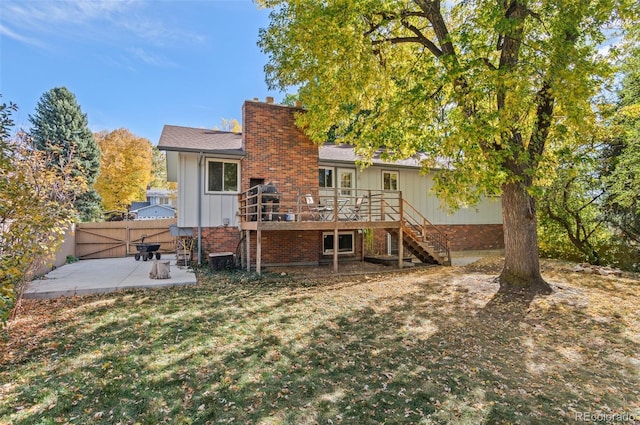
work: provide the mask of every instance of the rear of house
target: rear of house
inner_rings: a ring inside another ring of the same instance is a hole
[[[420,174],[420,157],[391,163],[375,158],[372,166],[361,171],[356,165],[357,156],[351,146],[327,144],[319,147],[311,142],[295,124],[295,114],[305,112],[298,108],[257,101],[246,101],[243,106],[243,134],[166,125],[163,130],[158,147],[167,153],[168,179],[178,183],[178,227],[195,228],[201,259],[212,253],[231,252],[241,257],[246,268],[275,265],[316,265],[325,262],[361,259],[366,255],[403,254],[407,229],[401,222],[409,210],[431,223],[448,239],[448,246],[452,251],[498,249],[503,248],[503,240],[500,198],[486,198],[474,207],[447,213],[438,198],[431,191],[435,170],[426,175]],[[276,204],[262,204],[256,214],[249,214],[251,200],[267,198],[252,196],[252,191],[261,190],[267,186],[278,191]],[[325,216],[316,215],[314,223],[306,222],[312,208],[324,205]],[[392,218],[391,212],[395,201],[400,217]],[[357,210],[368,211],[368,218]],[[270,215],[261,214],[268,207]]]

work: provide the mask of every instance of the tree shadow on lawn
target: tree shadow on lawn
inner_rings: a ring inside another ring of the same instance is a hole
[[[412,281],[408,274],[394,282],[374,280],[304,288],[270,283],[239,286],[205,286],[195,289],[172,289],[165,292],[112,295],[114,302],[94,309],[87,307],[81,323],[68,322],[57,329],[65,336],[51,339],[60,343],[54,349],[30,352],[20,363],[0,367],[0,376],[19,376],[19,386],[8,388],[0,418],[11,418],[13,423],[53,423],[54,419],[77,417],[79,422],[110,423],[279,423],[283,424],[326,423],[374,424],[381,423],[473,424],[520,423],[551,424],[575,421],[575,413],[609,410],[622,413],[639,402],[638,392],[623,390],[638,387],[638,374],[628,362],[638,352],[639,344],[611,332],[612,322],[598,322],[586,312],[564,304],[547,303],[547,298],[510,300],[491,295],[497,288],[485,274],[461,284],[454,275],[434,279],[427,271]],[[396,292],[384,285],[410,285]]]

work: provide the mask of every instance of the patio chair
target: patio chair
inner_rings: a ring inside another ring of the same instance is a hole
[[[324,206],[320,204],[316,204],[312,195],[308,194],[304,195],[305,205],[313,220],[327,220],[327,214],[333,212],[333,208],[328,206]]]
[[[355,206],[350,208],[350,213],[348,219],[351,220],[357,221],[361,219],[360,213],[361,213],[365,197],[361,196],[356,199]]]

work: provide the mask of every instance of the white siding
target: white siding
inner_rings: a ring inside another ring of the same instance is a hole
[[[198,184],[198,154],[189,154],[181,153],[179,162],[178,215],[178,227],[198,227],[198,195],[201,195],[201,206],[202,210],[201,221],[202,227],[214,227],[224,225],[224,218],[229,219],[229,226],[239,226],[239,221],[237,216],[238,206],[238,197],[236,193],[222,194],[205,194],[205,168],[206,158],[203,158],[202,168],[200,172],[201,185]]]
[[[172,182],[178,182],[178,169],[179,153],[170,151],[166,153],[167,178],[167,181]]]
[[[399,172],[399,190],[402,191],[403,198],[419,211],[434,224],[502,224],[501,200],[499,197],[482,199],[478,205],[470,208],[463,208],[449,214],[445,206],[432,191],[433,185],[433,173],[426,175],[421,175],[417,169],[396,167],[390,166],[372,166],[356,173],[356,188],[361,189],[382,190],[382,174],[383,170]]]

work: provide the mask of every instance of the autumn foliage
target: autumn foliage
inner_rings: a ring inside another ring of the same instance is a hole
[[[86,191],[86,181],[80,176],[73,177],[71,164],[64,167],[52,166],[52,157],[42,150],[36,149],[32,140],[23,132],[10,139],[8,130],[13,124],[9,115],[15,107],[2,104],[0,108],[2,115],[2,128],[0,143],[0,324],[5,321],[11,312],[24,284],[38,266],[56,251],[75,215],[74,203],[76,194]]]
[[[35,112],[29,119],[32,125],[29,133],[35,148],[44,152],[52,167],[60,169],[63,174],[68,167],[72,172],[71,176],[75,178],[82,178],[86,185],[75,188],[81,191],[73,194],[75,210],[80,221],[96,221],[102,217],[101,201],[93,186],[96,180],[100,167],[100,152],[88,125],[87,116],[82,111],[74,94],[64,87],[56,87],[43,94],[38,102]]]
[[[126,211],[132,202],[146,199],[145,193],[147,186],[152,180],[152,145],[148,139],[136,136],[127,129],[122,128],[111,132],[103,131],[94,135],[101,151],[102,159],[100,174],[96,182],[95,187],[103,199],[103,206],[105,211]]]

